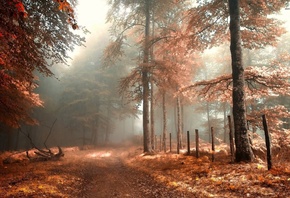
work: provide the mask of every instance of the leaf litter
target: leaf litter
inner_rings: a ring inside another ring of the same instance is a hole
[[[211,162],[211,153],[205,150],[201,153],[200,158],[196,158],[193,150],[192,155],[182,154],[158,152],[151,155],[146,155],[142,154],[142,148],[134,146],[128,148],[114,148],[108,147],[83,150],[76,148],[68,148],[64,149],[65,157],[58,161],[50,161],[30,162],[25,159],[21,159],[15,160],[15,163],[5,164],[0,164],[0,197],[97,197],[131,197],[241,197],[251,197],[255,198],[274,197],[290,197],[290,165],[288,159],[273,159],[274,168],[268,172],[267,165],[264,160],[257,157],[254,163],[230,163],[230,156],[225,152],[216,153],[215,162]],[[10,153],[2,153],[0,156],[1,161]],[[225,147],[221,149],[229,149]]]

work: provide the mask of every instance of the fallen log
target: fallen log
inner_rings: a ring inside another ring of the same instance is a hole
[[[36,149],[38,150],[33,152],[36,154],[34,157],[29,156],[28,152],[27,151],[27,156],[29,160],[36,161],[40,161],[55,160],[59,160],[62,156],[63,158],[64,154],[61,148],[61,147],[58,146],[58,153],[53,153],[49,148],[48,151],[43,150],[39,149]]]

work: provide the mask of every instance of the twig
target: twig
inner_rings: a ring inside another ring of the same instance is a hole
[[[57,118],[56,118],[53,123],[51,127],[50,126],[50,131],[46,138],[44,142],[44,144],[47,150],[48,148],[49,152],[51,150],[47,147],[46,143],[52,132],[53,127],[57,120]]]

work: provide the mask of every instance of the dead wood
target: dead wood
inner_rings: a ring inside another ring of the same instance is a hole
[[[36,151],[34,151],[35,156],[29,156],[29,152],[27,151],[26,150],[26,155],[29,160],[36,161],[56,160],[57,160],[64,156],[64,154],[61,148],[61,147],[58,146],[58,153],[53,153],[50,148],[49,149],[46,143],[52,132],[53,127],[55,124],[57,120],[58,119],[55,119],[51,127],[48,127],[50,130],[44,142],[44,145],[46,149],[41,149],[36,146],[33,141],[29,134],[22,131],[21,128],[19,129],[29,140],[32,147],[32,149],[36,149]]]
[[[30,157],[27,152],[27,155],[29,159],[34,161],[34,160],[38,161],[55,160],[59,160],[62,156],[63,158],[64,154],[61,148],[61,147],[58,146],[58,153],[53,153],[49,148],[48,151],[42,150],[38,150],[33,152],[37,155],[34,157]]]

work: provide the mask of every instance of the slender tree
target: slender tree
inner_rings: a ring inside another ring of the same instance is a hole
[[[162,34],[172,27],[165,27],[163,21],[169,20],[166,17],[170,9],[168,8],[174,8],[178,5],[176,1],[171,0],[161,1],[146,0],[134,1],[126,0],[124,1],[109,1],[109,3],[112,7],[108,14],[108,21],[113,23],[111,30],[114,40],[105,51],[105,63],[111,63],[121,55],[124,53],[124,43],[129,40],[128,31],[130,34],[130,40],[132,44],[134,42],[134,38],[132,38],[132,32],[139,36],[136,40],[138,44],[141,44],[141,51],[139,54],[139,61],[137,65],[127,77],[122,79],[121,84],[121,92],[126,92],[129,97],[137,102],[143,102],[143,125],[144,147],[144,152],[150,152],[151,150],[150,142],[149,119],[150,78],[150,76],[154,78],[152,82],[156,83],[156,78],[153,67],[157,65],[150,56],[150,48],[161,40],[171,36],[169,35],[163,36]],[[155,13],[154,20],[156,27],[156,33],[154,38],[150,38],[152,30],[150,30],[153,12]],[[127,11],[131,9],[131,13]],[[150,87],[154,87],[153,83]],[[170,34],[170,31],[166,32]]]
[[[245,161],[253,161],[253,154],[250,145],[248,132],[247,128],[246,113],[245,101],[244,78],[244,71],[242,61],[241,35],[240,32],[240,9],[239,0],[229,0],[230,25],[231,43],[230,48],[232,60],[232,67],[233,89],[232,97],[233,103],[233,113],[235,132],[236,156],[236,162]]]
[[[182,123],[181,112],[181,105],[180,98],[181,97],[177,96],[176,101],[176,105],[177,121],[177,152],[179,155],[180,150],[182,147],[181,143],[182,141],[182,126],[181,121]]]
[[[150,14],[151,0],[144,1],[145,5],[145,31],[144,38],[145,36],[144,43],[144,48],[143,54],[144,52],[143,61],[144,65],[142,68],[142,77],[143,95],[142,100],[143,98],[143,128],[144,148],[144,152],[148,152],[151,151],[150,145],[149,122],[149,96],[150,92],[149,85],[150,80],[149,75],[149,66],[148,68],[149,61],[150,49],[149,45],[150,29]]]
[[[164,150],[165,153],[167,149],[166,144],[168,134],[167,133],[167,117],[166,102],[166,93],[164,90],[162,93],[162,104],[163,120],[163,124],[162,135],[163,139],[162,140],[162,145],[164,146],[162,146]]]
[[[128,0],[122,1],[112,0],[108,2],[110,6],[111,4],[111,9],[109,10],[107,20],[112,23],[111,29],[111,33],[113,40],[104,51],[104,61],[105,65],[111,65],[115,63],[120,56],[124,54],[123,46],[127,38],[127,34],[133,31],[137,32],[142,35],[142,39],[140,41],[142,45],[139,59],[142,59],[142,63],[141,61],[137,63],[138,65],[135,70],[133,70],[132,74],[122,81],[120,87],[121,92],[124,93],[126,89],[131,89],[130,83],[132,83],[132,79],[137,79],[139,80],[134,82],[138,83],[138,91],[134,91],[137,98],[138,98],[136,102],[143,102],[143,137],[144,139],[143,144],[145,153],[151,151],[150,141],[149,124],[149,97],[150,93],[149,84],[149,70],[148,63],[149,65],[150,48],[149,44],[150,34],[150,18],[151,0],[147,1],[137,1],[133,2]],[[131,10],[133,12],[126,12],[127,9]]]

